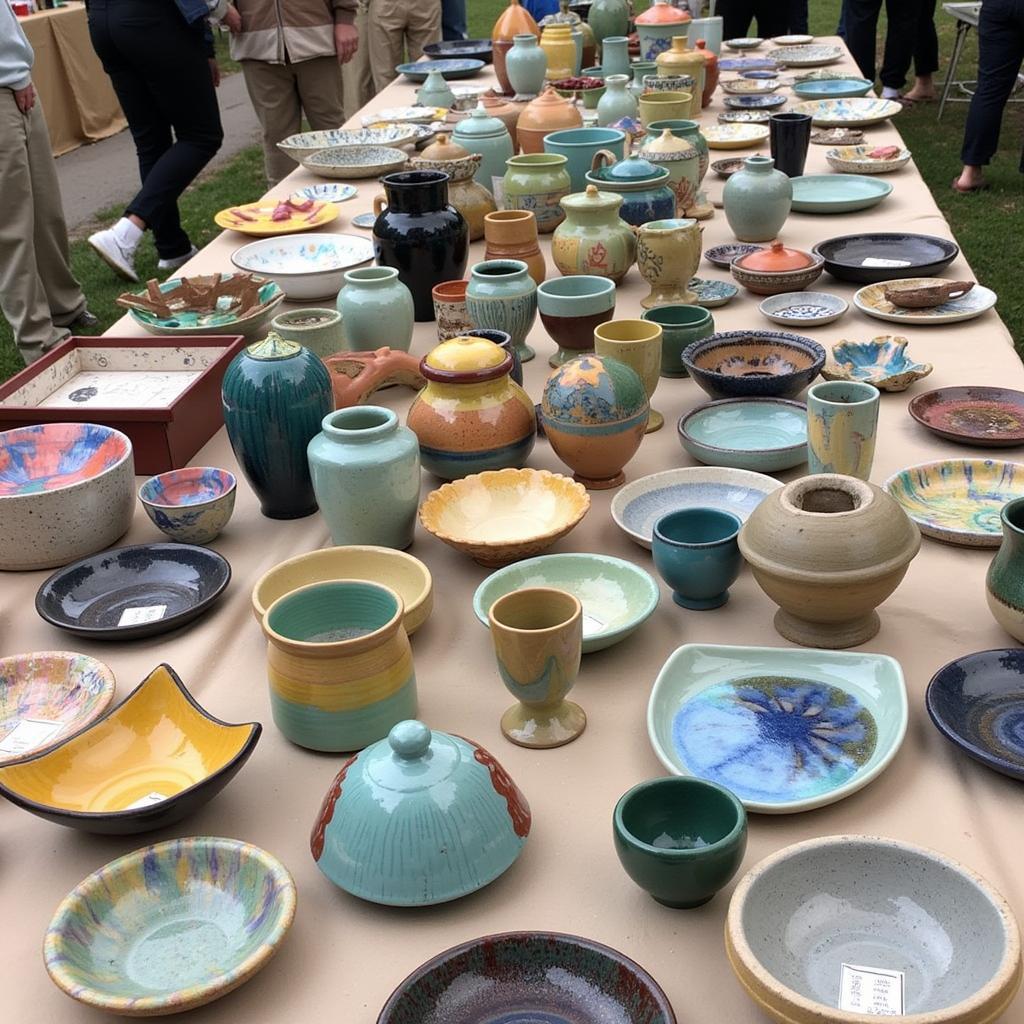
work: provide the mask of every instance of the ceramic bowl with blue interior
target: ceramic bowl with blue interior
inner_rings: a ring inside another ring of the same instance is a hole
[[[782,107],[787,101],[787,97],[773,94],[767,95],[726,95],[724,102],[725,106],[731,110],[772,110]]]
[[[882,391],[899,392],[907,390],[912,383],[929,375],[933,369],[933,364],[916,362],[907,352],[908,340],[905,336],[881,335],[866,342],[841,341],[832,346],[832,359],[822,368],[821,375],[828,380],[850,380],[871,383]]]
[[[807,459],[807,411],[804,403],[791,400],[768,398],[720,399],[697,407],[680,418],[678,426],[679,439],[683,448],[698,461],[708,465],[733,467],[765,473],[778,472],[804,463]]]
[[[73,1000],[110,1014],[149,1016],[177,1013],[209,1003],[245,983],[271,959],[291,927],[296,907],[296,886],[285,866],[265,850],[237,840],[204,836],[172,840],[139,849],[105,865],[78,884],[59,905],[47,930],[43,950],[45,965],[52,981]]]
[[[484,60],[462,57],[431,60],[420,60],[415,62],[398,64],[394,70],[414,83],[424,83],[430,72],[438,72],[446,81],[462,79],[473,76],[485,66]]]
[[[236,479],[230,472],[213,467],[187,467],[150,477],[139,489],[139,498],[151,521],[165,534],[173,540],[185,543],[205,544],[217,537],[231,517],[235,505]]]
[[[857,77],[843,79],[813,80],[795,83],[793,87],[794,94],[802,100],[835,99],[864,96],[872,90],[874,83],[866,79]]]
[[[289,136],[276,145],[279,149],[294,160],[300,162],[320,151],[347,148],[355,146],[402,147],[415,141],[415,133],[409,126],[395,124],[384,127],[344,128],[304,132]]]
[[[811,810],[841,800],[872,782],[894,759],[903,741],[909,719],[903,672],[895,658],[871,653],[685,643],[670,656],[659,673],[649,699],[647,721],[650,742],[658,759],[673,774],[703,778],[732,790],[750,812],[782,814]]]
[[[319,150],[301,159],[302,166],[312,173],[324,178],[355,179],[377,177],[402,169],[408,160],[408,155],[401,149],[378,145],[357,145]]]

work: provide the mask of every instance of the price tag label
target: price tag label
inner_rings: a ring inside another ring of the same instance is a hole
[[[584,611],[582,615],[582,628],[584,636],[589,636],[603,631],[606,627],[605,622],[589,614]]]
[[[885,258],[868,257],[862,260],[861,266],[867,267],[884,268],[900,268],[910,266],[912,262],[905,260],[900,260]]]
[[[167,798],[163,794],[156,792],[151,792],[129,804],[125,809],[135,809],[149,806],[163,801]]]
[[[21,720],[14,729],[0,740],[0,752],[7,755],[17,755],[44,745],[60,731],[62,723],[42,720],[26,719]]]
[[[839,1009],[847,1011],[880,1016],[898,1016],[904,1014],[904,972],[842,963],[841,970]]]
[[[130,626],[159,620],[163,618],[166,612],[167,605],[153,605],[128,608],[123,611],[119,619],[118,626]]]

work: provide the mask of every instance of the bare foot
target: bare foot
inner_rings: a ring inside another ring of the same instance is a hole
[[[901,100],[912,102],[930,102],[937,99],[939,94],[934,90],[918,90],[916,87],[911,89],[902,95]]]
[[[988,188],[988,184],[984,179],[980,168],[965,166],[960,176],[954,179],[951,187],[956,191],[963,193],[982,191]]]

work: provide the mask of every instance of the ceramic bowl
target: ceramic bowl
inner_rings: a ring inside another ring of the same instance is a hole
[[[328,150],[336,151],[353,147],[401,147],[414,141],[415,133],[409,126],[396,124],[381,128],[337,129],[304,132],[289,136],[277,144],[278,149],[299,163],[316,153]],[[313,198],[329,198],[324,195]]]
[[[705,258],[715,266],[724,269],[728,269],[734,260],[750,253],[763,251],[765,247],[750,243],[729,243],[711,247],[704,251]]]
[[[489,627],[488,612],[496,600],[515,590],[538,587],[553,588],[569,592],[579,599],[583,607],[583,653],[592,653],[612,646],[634,633],[656,610],[660,595],[657,583],[649,573],[626,560],[593,553],[563,553],[528,559],[502,569],[487,577],[476,590],[473,600],[474,612],[482,624]]]
[[[725,97],[724,104],[729,110],[775,110],[786,104],[787,97],[779,95],[733,95]]]
[[[806,174],[792,179],[792,211],[819,214],[840,214],[872,208],[889,196],[893,190],[892,185],[875,177],[851,174],[838,175],[830,174]]]
[[[725,123],[717,125],[707,126],[702,129],[702,133],[710,149],[730,150],[748,148],[765,143],[769,136],[769,130],[766,124],[752,123]]]
[[[965,386],[941,388],[917,396],[908,404],[908,412],[920,424],[938,436],[955,442],[983,447],[1014,447],[1024,445],[1024,393],[1006,388]]]
[[[811,265],[796,269],[776,271],[750,269],[742,266],[743,256],[737,257],[729,268],[734,279],[747,290],[758,295],[773,295],[800,290],[808,287],[820,278],[824,264],[824,258],[811,252]]]
[[[189,467],[167,472],[150,478],[139,488],[139,498],[152,522],[165,534],[173,540],[185,543],[205,544],[217,537],[230,519],[234,508],[236,489],[236,478],[228,471],[211,467]]]
[[[43,951],[46,968],[53,982],[75,1001],[109,1013],[132,1016],[151,1016],[176,1013],[209,1003],[246,982],[271,959],[290,928],[296,908],[296,886],[284,865],[265,851],[237,840],[201,836],[172,840],[126,854],[89,875],[61,902],[47,930]]]
[[[498,567],[539,554],[573,529],[588,511],[591,502],[585,487],[567,477],[543,470],[505,468],[497,471],[488,471],[448,483],[430,493],[420,507],[419,520],[427,531],[451,546],[468,554],[481,565]]]
[[[842,58],[845,52],[842,47],[833,45],[823,45],[806,44],[802,45],[784,46],[767,51],[767,58],[790,67],[806,67],[810,68],[828,65],[836,62]]]
[[[811,251],[825,259],[825,270],[836,279],[861,283],[874,283],[901,279],[912,273],[920,277],[934,276],[955,259],[960,251],[956,243],[940,237],[899,232],[883,232],[840,236],[825,240],[815,245]]]
[[[775,92],[782,85],[777,78],[759,79],[741,78],[721,81],[721,87],[725,93],[733,95],[750,95],[769,94]]]
[[[740,78],[754,80],[771,80],[779,78],[779,72],[776,70],[752,70],[750,71],[743,71],[739,72]]]
[[[440,41],[426,45],[423,49],[424,54],[432,59],[462,58],[482,60],[485,64],[491,62],[493,46],[491,39],[459,39]]]
[[[230,582],[231,570],[225,558],[207,548],[179,543],[154,543],[115,548],[73,563],[53,574],[40,585],[35,602],[37,613],[53,626],[91,639],[122,640],[156,635],[184,626],[209,610]]]
[[[92,723],[104,712],[114,696],[115,684],[113,673],[102,662],[82,654],[60,651],[48,651],[14,655],[0,659],[0,766],[39,753],[73,735]]]
[[[739,981],[760,1010],[779,1022],[831,1021],[840,1024],[875,1024],[880,1017],[868,1012],[837,1011],[844,963],[903,971],[905,1021],[923,1024],[989,1024],[1003,1013],[1020,984],[1021,958],[1018,926],[1009,905],[984,879],[959,863],[939,853],[891,839],[852,835],[834,835],[803,842],[780,850],[759,863],[740,880],[731,899],[726,924],[726,952]]]
[[[760,312],[768,319],[775,323],[785,326],[819,326],[831,323],[842,317],[847,311],[849,307],[847,302],[837,296],[819,292],[798,291],[781,293],[764,299],[759,305]]]
[[[904,109],[896,100],[880,99],[865,96],[860,98],[811,100],[796,104],[793,108],[794,112],[811,115],[813,127],[864,127],[881,123],[895,116]]]
[[[743,169],[745,160],[742,158],[731,158],[722,160],[714,161],[709,165],[717,176],[724,179],[728,178],[734,173]]]
[[[763,43],[764,39],[760,37],[741,37],[723,41],[725,45],[728,49],[741,51],[755,49]]]
[[[678,430],[681,445],[694,458],[707,465],[733,467],[766,473],[777,472],[803,464],[807,459],[807,411],[804,403],[784,399],[764,398],[721,399],[697,407],[679,419]]]
[[[828,380],[850,380],[871,383],[882,391],[893,392],[905,391],[912,383],[929,375],[933,369],[932,364],[919,363],[912,360],[906,350],[908,342],[904,336],[880,335],[867,342],[841,341],[832,346],[832,360],[821,369],[822,376]]]
[[[446,109],[441,107],[433,107],[418,105],[411,105],[383,109],[363,115],[362,122],[365,127],[375,127],[382,123],[425,125],[438,120],[443,120],[446,115]]]
[[[869,784],[891,763],[903,741],[908,723],[908,704],[900,663],[885,655],[817,650],[685,643],[670,656],[657,676],[648,705],[648,735],[656,756],[671,773],[707,779],[731,790],[749,811],[774,814],[802,812],[838,801]]]
[[[922,308],[909,308],[896,306],[885,297],[885,288],[894,286],[907,289],[920,288],[947,283],[941,279],[915,278],[899,279],[883,284],[866,285],[856,292],[853,300],[856,308],[869,316],[882,320],[906,325],[933,326],[962,322],[976,318],[995,306],[998,296],[994,291],[978,283],[966,293],[957,298],[949,299],[934,307]]]
[[[110,546],[129,529],[134,511],[134,467],[132,445],[127,435],[108,427],[87,423],[50,423],[0,431],[0,570],[35,570],[63,565]]]
[[[911,160],[911,151],[901,147],[897,156],[881,158],[869,156],[877,147],[860,145],[833,148],[826,151],[826,158],[830,166],[835,170],[843,173],[862,174],[886,174],[904,167]]]
[[[717,333],[693,343],[684,350],[682,360],[690,375],[712,399],[748,397],[794,398],[816,379],[825,361],[825,349],[810,339],[785,332],[771,331],[730,331]]]
[[[676,1018],[664,991],[642,967],[617,951],[588,939],[559,933],[534,931],[501,933],[470,940],[433,957],[404,979],[390,996],[377,1019],[377,1024],[424,1024],[428,1021],[450,1024],[469,1022],[570,1021],[574,1024],[675,1024]]]
[[[813,80],[796,83],[793,87],[793,94],[802,100],[835,99],[865,96],[872,90],[874,83],[864,78],[852,77],[821,80]]]
[[[90,726],[46,752],[0,768],[0,792],[14,804],[52,822],[86,832],[125,835],[166,827],[194,812],[223,789],[240,770],[254,750],[263,727],[257,722],[234,725],[216,719],[197,703],[169,665],[160,665],[119,705]]]
[[[425,60],[399,64],[394,70],[414,83],[424,83],[429,72],[436,71],[446,80],[455,80],[473,76],[483,68],[485,63],[483,60],[463,57]]]
[[[318,201],[337,203],[343,202],[355,197],[358,193],[357,186],[336,182],[328,182],[302,188],[297,192],[305,199],[311,199]]]
[[[285,238],[265,239],[253,242],[239,248],[231,256],[232,263],[240,269],[256,272],[276,282],[289,300],[298,301],[334,299],[344,283],[344,272],[373,260],[373,244],[369,239],[347,234],[316,233],[312,234],[298,234]]]
[[[319,150],[300,161],[303,167],[315,175],[328,178],[349,179],[376,178],[403,169],[408,159],[407,154],[399,149],[382,146],[364,145]]]

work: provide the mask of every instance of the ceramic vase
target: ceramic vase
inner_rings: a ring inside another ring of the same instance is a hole
[[[321,433],[310,441],[307,452],[313,486],[322,516],[327,521],[334,545],[374,545],[399,549],[406,549],[412,542],[420,488],[419,444],[415,434],[399,423],[397,415],[390,409],[374,406],[358,406],[329,413],[323,420]]]
[[[505,56],[506,74],[512,89],[517,96],[532,97],[540,93],[544,85],[548,68],[548,53],[539,45],[537,36],[531,32],[517,34],[514,38],[512,47]]]
[[[719,82],[720,74],[717,54],[708,47],[705,39],[701,38],[696,41],[696,50],[703,58],[705,62],[705,74],[703,90],[701,96],[701,107],[706,108],[710,103],[715,90]]]
[[[316,308],[294,310],[280,314],[271,321],[271,328],[281,337],[298,343],[321,358],[325,358],[344,349],[344,334],[341,314],[336,310]]]
[[[698,223],[690,218],[651,221],[637,230],[637,264],[639,272],[650,287],[650,294],[640,301],[645,310],[664,305],[688,305],[696,303],[696,295],[689,288],[689,283],[694,276],[701,257],[701,232]]]
[[[728,589],[738,577],[742,564],[737,542],[741,521],[735,514],[721,509],[696,507],[676,510],[661,516],[654,525],[652,540],[652,557],[658,573],[672,589],[674,602],[681,607],[691,610],[710,610],[723,606],[729,598]]]
[[[594,332],[595,352],[600,357],[615,359],[633,369],[640,378],[649,403],[658,385],[660,375],[662,343],[662,330],[660,324],[640,319],[612,320],[597,327]],[[659,430],[664,424],[664,416],[651,407],[645,432],[650,433]]]
[[[587,15],[587,21],[593,32],[598,45],[602,46],[607,37],[616,37],[625,38],[629,28],[630,12],[627,0],[594,0]]]
[[[514,91],[508,77],[506,61],[508,52],[512,49],[516,35],[530,33],[539,39],[540,31],[535,20],[526,8],[522,7],[519,0],[510,0],[509,4],[497,19],[491,33],[494,69],[503,93],[507,94]]]
[[[487,613],[500,677],[517,702],[501,716],[501,729],[506,738],[521,746],[544,749],[563,745],[578,737],[586,726],[586,714],[579,705],[565,699],[578,675],[582,652],[582,604],[573,594],[553,588],[529,587],[507,594],[495,601]]]
[[[571,27],[570,30],[571,39],[574,47],[574,55],[573,76],[579,76],[582,68],[585,49],[585,37],[583,32],[577,27]]]
[[[695,146],[687,140],[677,137],[668,129],[664,129],[658,138],[646,137],[639,151],[639,155],[653,165],[666,167],[669,171],[668,185],[676,195],[676,216],[686,216],[688,210],[695,206],[699,180],[700,155]]]
[[[692,94],[697,98],[698,109],[704,89],[706,70],[705,59],[695,50],[687,47],[687,38],[685,34],[673,36],[670,47],[656,58],[657,73],[664,76],[687,75],[693,78],[696,84]]]
[[[386,175],[381,179],[386,193],[386,209],[382,196],[375,197],[373,206],[376,217],[373,230],[375,252],[378,266],[396,268],[400,281],[407,287],[413,298],[415,321],[433,320],[432,289],[436,284],[461,277],[468,263],[468,227],[464,218],[448,201],[447,175],[433,171],[412,171]]]
[[[752,512],[739,534],[739,546],[759,586],[778,607],[774,627],[783,637],[805,646],[832,649],[852,647],[864,643],[877,633],[881,623],[875,609],[895,591],[920,547],[921,533],[896,500],[874,485],[850,476],[825,474],[803,477],[768,495]]]
[[[673,136],[688,141],[697,149],[699,158],[698,179],[698,187],[703,182],[710,165],[710,153],[709,148],[697,122],[690,119],[673,119],[650,122],[647,127],[648,138],[652,140],[658,138],[665,129],[669,129]]]
[[[670,48],[673,36],[686,33],[686,23],[690,21],[690,15],[669,3],[669,0],[655,0],[647,9],[635,19],[639,39],[641,59],[645,61],[655,61],[659,55]]]
[[[633,96],[638,100],[645,91],[644,78],[656,73],[656,64],[652,61],[639,61],[631,64],[630,69],[632,76],[628,89]]]
[[[693,305],[666,305],[647,310],[641,314],[641,319],[659,324],[662,328],[662,350],[661,377],[678,378],[690,376],[682,360],[682,352],[692,343],[708,337],[715,332],[714,320],[709,310]]]
[[[508,160],[504,183],[505,208],[509,210],[529,210],[535,214],[538,233],[551,233],[563,221],[565,216],[560,200],[571,191],[571,181],[566,167],[568,158],[558,154],[541,152],[516,156]]]
[[[427,77],[416,93],[416,101],[418,105],[432,107],[441,107],[447,109],[454,106],[456,97],[440,72],[432,70],[427,72]]]
[[[399,278],[399,271],[391,267],[370,267],[347,271],[344,275],[345,283],[337,295],[337,307],[342,316],[343,348],[348,351],[371,351],[384,346],[405,352],[410,348],[413,334],[415,311],[413,297],[409,289]]]
[[[552,260],[563,275],[585,274],[608,277],[617,284],[621,283],[635,259],[636,239],[631,227],[618,215],[623,201],[620,195],[599,191],[595,185],[588,185],[585,192],[564,197],[562,204],[567,219],[556,229],[552,239]]]
[[[566,24],[549,24],[543,28],[540,40],[540,47],[546,56],[546,79],[555,81],[574,76],[577,55],[576,46],[572,38],[571,27]]]
[[[614,75],[605,78],[606,92],[600,97],[597,107],[597,118],[599,126],[608,126],[626,117],[635,118],[638,111],[637,100],[627,88],[630,79],[625,75]]]
[[[626,136],[621,130],[614,128],[589,127],[557,131],[546,136],[544,140],[544,152],[563,155],[568,159],[567,168],[570,178],[572,193],[584,191],[587,184],[585,175],[591,168],[595,154],[602,149],[610,151],[616,160],[622,160],[625,154]]]
[[[792,200],[792,186],[788,177],[780,171],[776,170],[770,157],[754,156],[745,159],[743,169],[734,173],[727,179],[723,191],[723,205],[729,225],[738,240],[751,242],[770,241],[777,237],[790,212]]]
[[[988,569],[986,579],[986,595],[988,606],[993,616],[1002,628],[1019,642],[1024,642],[1024,499],[1018,498],[1006,503],[1001,512],[1003,538],[1000,548]]]
[[[546,262],[538,244],[538,228],[535,214],[531,211],[521,210],[493,212],[485,217],[485,259],[489,261],[499,259],[516,259],[526,263],[531,277],[538,286],[545,280],[547,272]]]
[[[260,624],[268,641],[267,658],[272,715],[277,726],[291,742],[313,750],[336,752],[357,750],[383,737],[398,722],[415,717],[417,706],[416,684],[410,645],[403,623],[403,600],[390,588],[369,581],[338,580],[307,585],[282,596],[269,607]]]
[[[474,175],[475,181],[496,196],[498,191],[494,180],[504,177],[506,161],[513,155],[512,139],[503,121],[487,113],[481,101],[470,113],[456,124],[451,138],[469,152],[480,155],[481,160]]]
[[[573,103],[559,95],[552,87],[548,86],[541,95],[527,105],[520,116],[517,126],[517,134],[521,153],[543,153],[543,142],[546,135],[555,131],[582,126],[582,116]]]
[[[448,136],[441,132],[435,142],[423,150],[421,156],[412,158],[409,162],[409,170],[439,171],[448,174],[449,201],[462,215],[468,224],[470,241],[475,241],[483,237],[483,221],[486,214],[497,209],[496,201],[490,190],[476,180],[476,175],[482,163],[482,156],[477,153],[471,153],[459,144],[450,142]]]
[[[222,405],[225,425],[232,450],[248,482],[259,499],[262,515],[276,519],[292,519],[310,515],[318,510],[305,453],[309,442],[319,431],[322,420],[334,406],[329,373],[321,360],[307,349],[272,332],[266,338],[243,349],[228,366],[222,382]]]
[[[625,481],[624,467],[638,450],[646,429],[649,415],[649,403],[640,377],[633,369],[618,360],[594,355],[583,355],[565,363],[549,376],[545,385],[541,407],[541,418],[545,434],[558,457],[573,470],[575,480],[591,490],[615,488]]]
[[[880,391],[871,384],[853,381],[830,381],[812,385],[807,392],[807,415],[808,467],[810,473],[839,473],[865,480],[869,478],[874,455],[880,399]]]
[[[599,189],[620,194],[624,199],[618,215],[636,229],[652,220],[672,218],[676,211],[676,195],[669,186],[670,172],[667,167],[653,164],[636,154],[616,162],[609,151],[599,151],[594,157],[593,168],[586,176],[588,184],[596,185]]]
[[[523,467],[533,448],[536,434],[535,406],[526,394],[511,378],[513,358],[493,343],[472,335],[448,340],[431,351],[421,362],[421,371],[428,383],[414,400],[407,417],[407,426],[418,436],[422,466],[439,478],[450,480],[489,470]]]
[[[605,36],[601,43],[601,67],[606,80],[610,75],[630,75],[630,63],[628,49],[628,40],[625,33],[619,35]]]
[[[536,318],[537,302],[537,286],[529,275],[527,265],[517,259],[486,260],[474,266],[470,273],[470,281],[467,291],[467,313],[475,326],[496,328],[510,333],[522,363],[534,359],[535,353],[525,340]]]
[[[586,352],[594,352],[594,329],[613,318],[616,300],[615,283],[606,277],[581,275],[559,278],[538,286],[538,309],[543,325],[558,347],[554,355],[549,358],[549,364],[554,368]]]
[[[467,280],[461,279],[436,285],[432,291],[434,306],[435,320],[437,327],[438,341],[443,341],[469,333],[472,326],[466,308],[465,295],[468,284]]]

